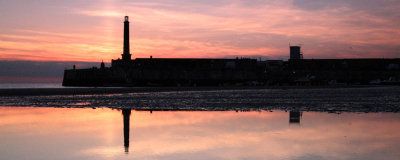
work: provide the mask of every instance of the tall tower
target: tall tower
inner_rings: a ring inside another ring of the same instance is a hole
[[[126,61],[130,61],[131,59],[130,49],[129,36],[129,23],[128,16],[125,16],[124,27],[124,40],[123,49],[122,60]]]
[[[290,46],[290,59],[302,59],[301,48],[300,46]]]

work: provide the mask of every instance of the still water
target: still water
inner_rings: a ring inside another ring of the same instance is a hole
[[[0,89],[6,89],[23,88],[63,88],[62,83],[58,82],[24,82],[18,83],[4,82],[0,82]]]
[[[0,160],[15,160],[94,159],[99,160],[108,159],[294,159],[298,160],[323,159],[398,159],[400,155],[400,113],[352,113],[332,114],[321,112],[258,111],[246,112],[224,111],[200,111],[196,112],[172,111],[165,112],[159,111],[142,111],[101,108],[96,109],[84,108],[45,108],[23,107],[0,107]]]

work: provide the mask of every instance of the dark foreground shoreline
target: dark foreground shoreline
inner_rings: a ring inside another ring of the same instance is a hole
[[[313,111],[324,112],[400,112],[400,86],[371,86],[297,86],[261,87],[257,86],[249,87],[155,87],[133,88],[70,88],[48,89],[0,89],[0,106],[41,107],[84,108],[100,108],[104,107],[111,108],[145,110],[155,111],[162,110],[208,111],[237,110],[237,111],[258,110]]]
[[[31,88],[26,88],[4,89],[0,89],[0,97],[9,96],[32,96],[61,95],[80,95],[103,94],[113,94],[134,93],[157,92],[183,91],[203,91],[226,90],[245,90],[250,89],[254,90],[261,89],[314,89],[327,88],[325,89],[334,88],[356,88],[379,87],[389,87],[391,86],[373,85],[345,85],[341,86],[240,86],[218,87],[121,87],[119,88],[115,87],[109,88],[105,87],[95,88],[97,87],[89,88],[91,87],[85,88]]]

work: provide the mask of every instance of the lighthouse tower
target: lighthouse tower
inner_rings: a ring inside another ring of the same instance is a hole
[[[122,60],[125,61],[130,61],[131,59],[130,49],[129,36],[129,20],[128,16],[125,16],[124,27],[124,40],[123,49]]]

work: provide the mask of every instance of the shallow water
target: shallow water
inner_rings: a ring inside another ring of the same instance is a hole
[[[351,113],[333,114],[318,112],[253,111],[249,112],[221,111],[198,111],[194,112],[186,111],[142,111],[101,108],[94,109],[86,108],[45,108],[23,107],[0,107],[0,159],[28,159],[32,160],[75,159],[189,159],[305,159],[398,159],[400,155],[400,113]]]
[[[21,88],[63,88],[62,83],[58,82],[26,82],[14,83],[4,82],[0,82],[0,89],[4,89]]]

